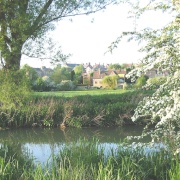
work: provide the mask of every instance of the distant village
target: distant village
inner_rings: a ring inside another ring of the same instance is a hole
[[[91,63],[85,63],[83,64],[82,65],[83,69],[82,76],[82,85],[87,85],[100,88],[101,86],[102,88],[102,80],[105,76],[109,76],[116,75],[119,77],[118,80],[117,85],[118,83],[119,88],[121,88],[123,87],[120,87],[125,81],[125,77],[128,68],[130,70],[134,68],[134,65],[132,64],[123,64],[123,67],[120,69],[110,69],[110,64],[97,64],[91,65]],[[38,76],[42,77],[46,76],[50,76],[53,71],[51,68],[47,68],[44,66],[41,67],[43,68],[34,68],[38,74]],[[67,68],[71,71],[73,71],[75,67],[76,67],[82,64],[79,64],[65,63],[61,66]]]
[[[68,63],[64,63],[61,67],[64,67],[69,69],[69,71],[73,71],[76,66],[82,65],[83,69],[81,76],[82,76],[82,80],[81,85],[87,85],[99,88],[103,87],[102,86],[102,81],[104,77],[109,76],[116,75],[118,76],[117,83],[117,88],[123,88],[123,84],[128,81],[125,75],[130,71],[136,67],[137,65],[132,63],[130,64],[123,64],[122,63],[121,68],[117,69],[113,68],[110,68],[112,64],[97,64],[91,65],[91,63],[77,64]],[[39,77],[50,76],[53,71],[53,69],[44,67],[43,65],[41,68],[34,68],[34,69],[37,73]],[[151,78],[162,75],[165,75],[166,77],[166,74],[160,74],[154,69],[150,70],[145,74],[145,75]]]

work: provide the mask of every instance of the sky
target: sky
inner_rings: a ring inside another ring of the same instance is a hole
[[[93,14],[86,16],[78,16],[74,17],[70,20],[67,18],[61,21],[56,24],[56,29],[49,34],[54,40],[60,44],[62,48],[62,52],[66,54],[70,53],[72,55],[67,61],[67,63],[91,63],[92,65],[96,63],[104,64],[117,63],[123,64],[124,63],[137,63],[142,56],[142,54],[138,52],[139,46],[137,42],[129,42],[125,39],[120,42],[118,46],[112,53],[108,52],[108,48],[115,39],[120,36],[123,31],[134,31],[134,24],[132,19],[127,19],[128,15],[129,7],[123,3],[119,5],[111,5],[107,7],[104,11],[97,12]],[[149,12],[144,15],[138,23],[138,29],[141,29],[147,27],[159,28],[168,23],[169,16],[156,12]],[[28,59],[27,57],[22,59],[21,65],[27,64],[33,67],[42,67],[40,66],[52,67],[48,60]]]

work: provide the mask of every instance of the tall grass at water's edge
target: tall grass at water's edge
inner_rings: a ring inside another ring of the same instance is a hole
[[[164,150],[155,151],[151,153],[147,154],[142,147],[134,149],[131,147],[127,147],[125,148],[121,143],[117,149],[113,149],[106,151],[99,145],[98,141],[94,140],[90,141],[82,140],[77,141],[77,142],[65,145],[58,155],[54,156],[52,161],[48,163],[43,167],[39,164],[34,166],[33,162],[26,155],[23,161],[22,157],[22,153],[18,155],[14,155],[12,150],[7,151],[16,147],[15,143],[10,145],[11,146],[5,145],[6,153],[2,147],[0,149],[0,179],[4,180],[9,179],[33,179],[37,180],[41,179],[50,180],[48,179],[67,180],[77,180],[81,179],[88,180],[121,180],[119,179],[126,180],[160,180],[178,180],[180,171],[180,161],[179,156],[175,156],[168,152]]]
[[[27,127],[38,126],[49,127],[58,126],[63,123],[67,126],[77,127],[90,126],[120,126],[124,124],[132,124],[131,118],[138,103],[144,97],[152,94],[148,92],[139,92],[141,91],[130,92],[130,91],[119,94],[105,94],[93,96],[94,95],[88,95],[72,97],[42,96],[34,96],[22,106],[17,108],[4,109],[0,108],[0,127]]]

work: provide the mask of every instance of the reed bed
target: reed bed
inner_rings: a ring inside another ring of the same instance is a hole
[[[32,96],[23,106],[4,109],[0,107],[0,128],[13,127],[32,127],[36,126],[45,127],[51,127],[63,125],[66,127],[69,126],[73,127],[96,126],[119,126],[123,125],[132,124],[131,118],[138,103],[142,98],[151,94],[152,93],[146,92],[141,92],[139,91],[133,92],[128,91],[120,94],[89,95],[69,97],[45,96]]]
[[[29,154],[27,157],[27,151],[23,151],[23,147],[15,144],[3,145],[0,149],[0,179],[4,180],[7,179],[33,179],[37,180],[42,179],[47,180],[51,179],[64,180],[77,180],[81,179],[88,180],[145,180],[153,180],[157,179],[166,180],[178,180],[179,176],[180,168],[180,157],[177,155],[175,156],[169,152],[168,152],[163,149],[149,153],[145,152],[143,147],[135,148],[132,146],[125,146],[121,143],[117,149],[112,149],[107,152],[102,148],[97,140],[87,141],[86,139],[82,139],[74,143],[66,144],[62,150],[56,156],[52,155],[52,160],[44,166],[40,165],[41,164],[36,165],[33,163],[33,159]]]

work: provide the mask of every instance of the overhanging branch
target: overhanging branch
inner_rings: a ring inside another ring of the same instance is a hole
[[[95,13],[100,11],[106,7],[107,6],[111,4],[113,4],[112,3],[112,2],[105,5],[104,6],[99,8],[99,9],[92,11],[85,12],[81,13],[69,14],[71,13],[75,10],[73,9],[71,9],[73,10],[64,15],[63,14],[62,16],[63,12],[58,16],[51,19],[43,23],[38,26],[37,27],[35,30],[35,31],[42,27],[43,26],[51,22],[65,18],[77,16],[87,15]]]
[[[48,1],[41,10],[40,14],[38,16],[31,27],[31,30],[36,29],[38,28],[36,28],[39,23],[41,20],[43,16],[47,11],[51,4],[52,4],[53,0],[48,0]]]

